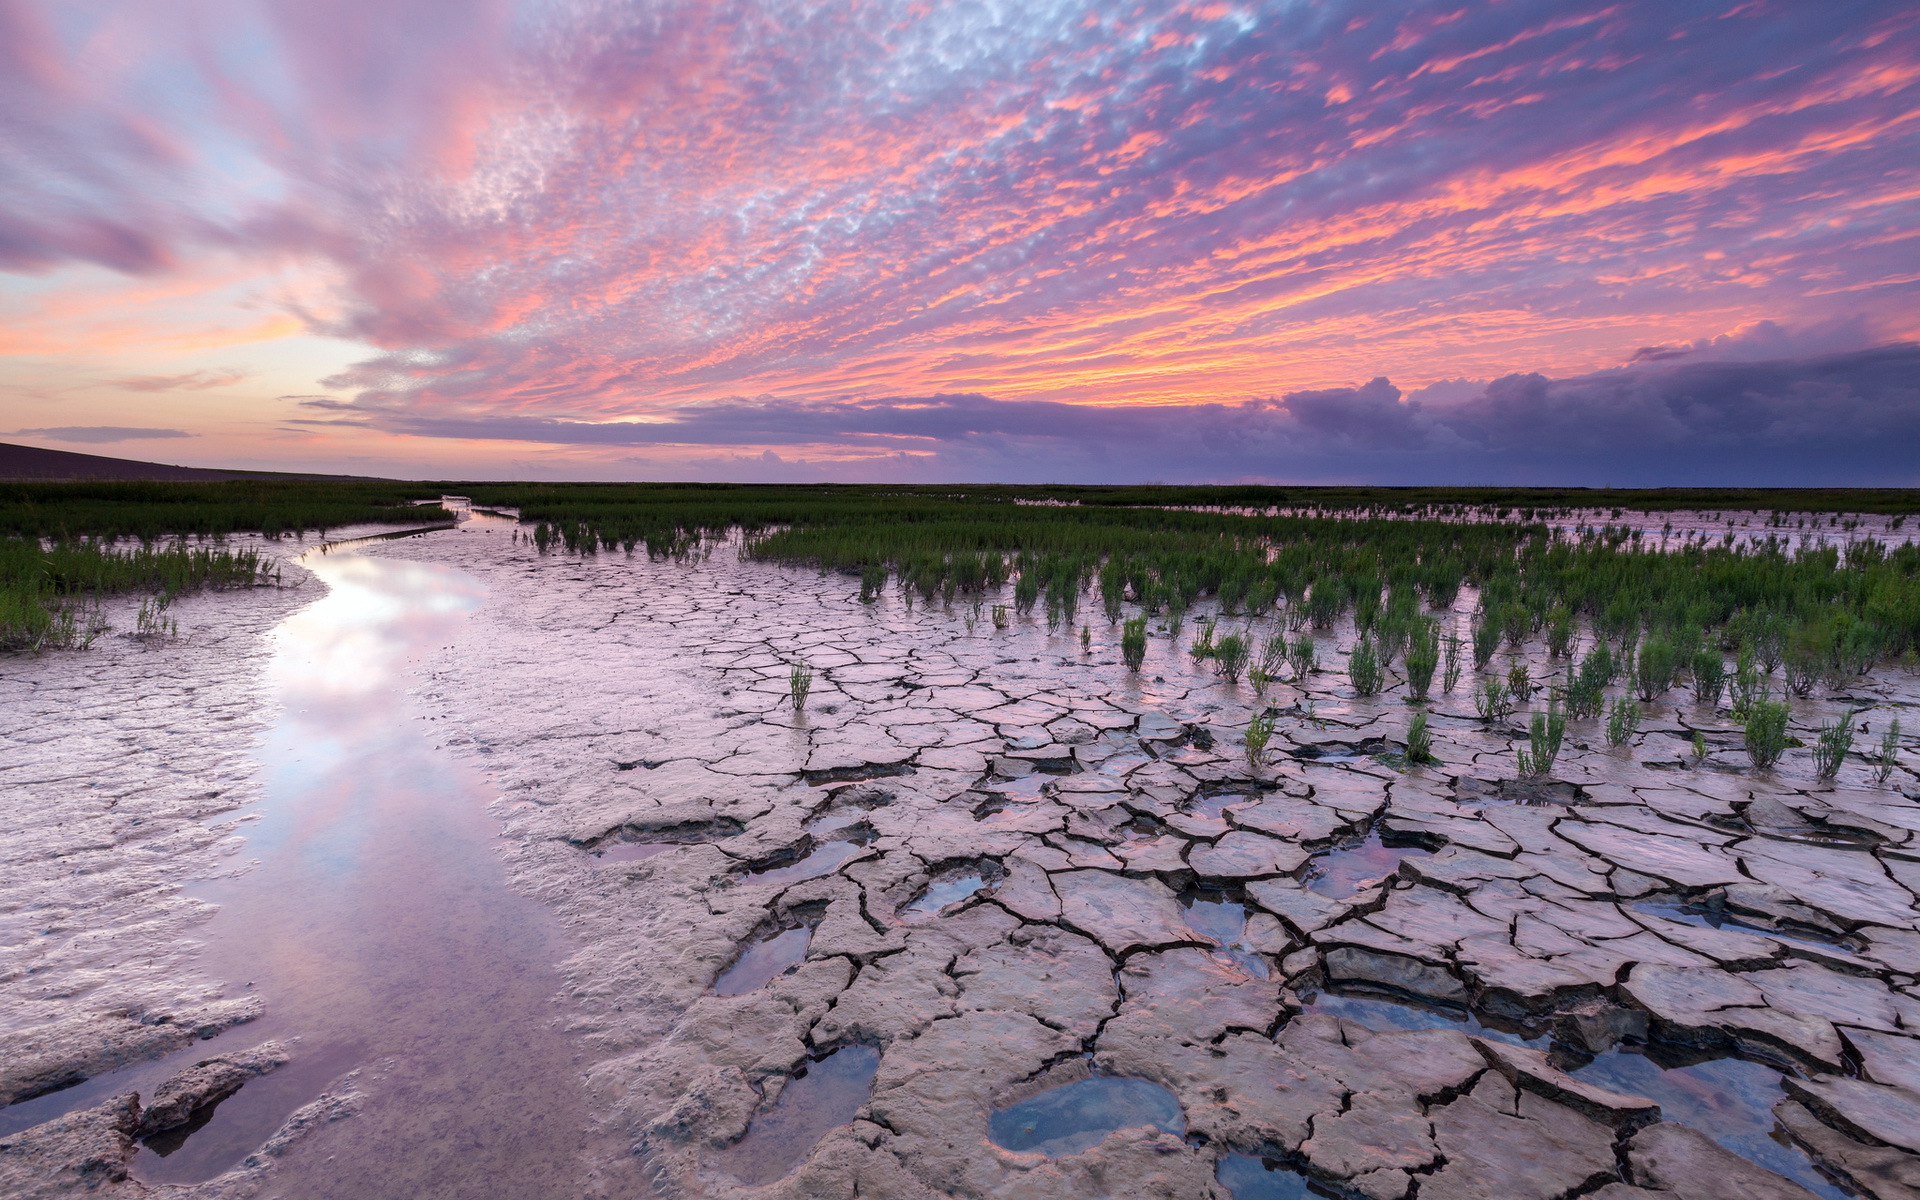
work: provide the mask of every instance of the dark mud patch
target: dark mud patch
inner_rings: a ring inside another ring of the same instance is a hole
[[[1370,738],[1356,742],[1328,741],[1297,746],[1290,751],[1291,757],[1304,762],[1339,763],[1370,761],[1378,756],[1396,753],[1401,748],[1383,738]]]
[[[799,773],[804,782],[813,786],[831,783],[848,783],[869,781],[875,779],[911,775],[916,771],[911,763],[901,762],[838,767],[815,771],[803,771]]]
[[[868,1100],[879,1063],[879,1052],[867,1045],[846,1046],[806,1065],[783,1089],[772,1108],[756,1114],[743,1138],[714,1157],[714,1166],[748,1186],[760,1186],[776,1181],[793,1170],[828,1131],[851,1122]]]
[[[994,1144],[1013,1151],[1040,1153],[1052,1158],[1080,1153],[1099,1144],[1110,1132],[1147,1125],[1183,1137],[1187,1123],[1176,1095],[1161,1086],[1142,1079],[1097,1076],[1052,1088],[993,1112],[989,1119],[989,1136]]]
[[[1497,804],[1532,806],[1556,805],[1571,806],[1584,803],[1588,796],[1583,789],[1573,784],[1546,779],[1521,779],[1485,780],[1461,776],[1454,782],[1454,799],[1459,803],[1478,806]]]

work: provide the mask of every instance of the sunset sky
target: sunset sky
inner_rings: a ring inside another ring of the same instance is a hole
[[[1905,0],[1246,2],[415,0],[0,0],[0,440],[168,462],[434,477],[1369,482],[1920,484],[1920,6]]]

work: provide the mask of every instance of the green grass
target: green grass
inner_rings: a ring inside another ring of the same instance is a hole
[[[409,506],[410,500],[436,498],[443,493],[439,485],[378,482],[333,482],[240,480],[202,483],[146,482],[0,483],[0,535],[50,539],[90,538],[151,540],[171,536],[222,536],[250,531],[272,536],[333,529],[356,524],[420,524],[445,516],[441,512]]]
[[[0,537],[0,650],[32,650],[86,646],[102,629],[95,612],[100,596],[142,591],[167,597],[204,588],[253,586],[270,578],[274,569],[259,552],[177,544],[118,548],[97,540],[63,541],[48,546],[29,538]]]

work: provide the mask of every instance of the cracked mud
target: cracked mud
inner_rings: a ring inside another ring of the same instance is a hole
[[[1617,751],[1577,724],[1548,785],[1514,786],[1517,726],[1475,717],[1467,681],[1429,706],[1437,766],[1403,767],[1410,706],[1394,695],[1356,700],[1337,668],[1256,695],[1195,665],[1180,641],[1157,635],[1138,675],[1120,666],[1114,630],[997,629],[963,605],[858,604],[856,580],[737,562],[725,546],[700,562],[541,557],[519,543],[446,533],[386,544],[368,554],[455,567],[484,583],[488,601],[410,670],[439,752],[490,780],[510,886],[556,912],[571,943],[559,973],[593,1119],[624,1151],[593,1168],[609,1195],[630,1175],[660,1196],[1568,1198],[1920,1197],[1920,806],[1911,774],[1880,788],[1857,756],[1828,784],[1792,755],[1773,773],[1745,771],[1731,720],[1672,692]],[[186,653],[163,672],[77,658],[7,682],[52,731],[56,686],[100,708],[125,678],[224,697],[226,724],[158,699],[100,715],[93,749],[48,746],[10,728],[12,780],[38,782],[65,817],[54,832],[13,815],[11,861],[38,865],[8,898],[16,1045],[6,1082],[16,1098],[173,1052],[275,1004],[202,976],[191,949],[204,909],[179,894],[246,831],[203,823],[246,797],[259,651]],[[133,1189],[124,1165],[157,1101],[151,1084],[0,1138],[3,1177]],[[359,1101],[302,1118],[325,1136],[280,1134],[289,1161],[322,1144],[344,1146],[381,1097],[372,1083]],[[291,603],[253,597],[207,601],[222,637],[257,640]],[[1858,683],[1848,699],[1883,707],[1911,704],[1915,680],[1894,670]],[[1249,717],[1268,704],[1281,711],[1268,761],[1250,768],[1242,750]],[[788,703],[788,665],[804,659],[817,673],[803,712]],[[166,1121],[205,1105],[188,1079],[168,1094]],[[1803,703],[1795,723],[1815,726],[1843,697]],[[176,1064],[224,1087],[235,1071]],[[142,758],[118,748],[161,730]]]

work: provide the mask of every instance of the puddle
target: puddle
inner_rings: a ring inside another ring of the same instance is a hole
[[[782,931],[769,938],[748,944],[736,961],[719,975],[714,985],[714,993],[721,996],[734,996],[757,990],[794,965],[804,961],[813,931],[809,926]]]
[[[1767,938],[1786,944],[1824,952],[1843,951],[1852,952],[1855,948],[1837,939],[1829,940],[1788,934],[1711,911],[1703,911],[1692,906],[1673,902],[1655,902],[1634,904],[1634,911],[1680,923],[1715,929],[1726,928]]]
[[[1223,819],[1227,808],[1247,801],[1249,797],[1242,793],[1223,793],[1212,795],[1201,795],[1196,797],[1184,809],[1189,815],[1214,819]]]
[[[1378,1032],[1439,1028],[1456,1029],[1464,1033],[1545,1051],[1551,1044],[1547,1033],[1531,1034],[1487,1025],[1467,1009],[1409,1003],[1377,997],[1323,992],[1304,997],[1304,1011],[1341,1017]]]
[[[911,914],[910,918],[924,919],[938,913],[943,909],[972,895],[987,885],[987,879],[978,871],[955,877],[933,881],[921,896],[903,909],[903,916]]]
[[[644,860],[676,847],[679,843],[660,843],[615,841],[604,844],[593,852],[595,859],[603,863],[627,862]]]
[[[786,884],[808,880],[831,873],[864,852],[865,847],[853,841],[835,841],[822,844],[800,859],[789,864],[750,874],[745,878],[754,883]]]
[[[276,1038],[291,1044],[291,1061],[205,1111],[200,1127],[138,1149],[132,1174],[148,1184],[200,1182],[226,1171],[265,1142],[291,1113],[357,1067],[368,1100],[353,1121],[329,1126],[276,1162],[276,1187],[290,1194],[510,1197],[585,1189],[579,1155],[588,1120],[574,1046],[554,1027],[552,997],[562,985],[552,965],[569,952],[550,912],[508,890],[485,805],[497,792],[461,762],[438,750],[409,698],[409,660],[447,645],[486,594],[477,579],[449,567],[367,556],[340,545],[302,558],[330,590],[278,626],[268,678],[280,715],[260,749],[264,795],[247,809],[244,855],[260,864],[240,877],[191,885],[186,893],[220,906],[198,933],[206,974],[227,982],[227,995],[260,995],[264,1016],[175,1055],[42,1098],[39,1120],[132,1088],[149,1095],[158,1081],[202,1058]]]
[[[1401,859],[1430,857],[1433,852],[1416,847],[1390,847],[1385,845],[1377,829],[1356,845],[1327,851],[1315,856],[1310,865],[1305,887],[1317,894],[1335,899],[1347,899],[1375,883],[1396,873]]]
[[[1608,1090],[1653,1100],[1661,1105],[1664,1118],[1695,1128],[1742,1158],[1793,1181],[1827,1200],[1847,1200],[1847,1194],[1829,1183],[1798,1148],[1774,1139],[1773,1106],[1784,1094],[1778,1069],[1733,1057],[1700,1059],[1681,1049],[1620,1045],[1568,1072],[1577,1078]],[[1443,1009],[1376,998],[1324,993],[1306,999],[1305,1011],[1332,1014],[1381,1032],[1400,1029],[1453,1028],[1469,1034],[1549,1052],[1554,1043],[1548,1032],[1532,1036],[1483,1024],[1477,1016],[1463,1009]]]
[[[1263,979],[1270,978],[1270,967],[1246,941],[1247,912],[1244,905],[1219,893],[1194,893],[1181,899],[1186,922],[1192,930],[1217,942],[1221,948],[1214,955],[1252,977]]]
[[[807,1066],[806,1073],[789,1081],[772,1108],[755,1115],[743,1139],[715,1155],[714,1162],[719,1168],[748,1186],[760,1186],[779,1180],[796,1167],[827,1132],[851,1121],[868,1099],[879,1062],[878,1050],[857,1044],[843,1048]]]
[[[1282,1165],[1244,1154],[1229,1154],[1221,1159],[1216,1169],[1216,1180],[1228,1189],[1235,1200],[1315,1200],[1321,1194],[1310,1190],[1305,1176]]]
[[[848,808],[839,810],[829,811],[806,821],[803,825],[804,830],[818,838],[847,829],[861,823],[868,815],[867,810],[859,808]]]
[[[1663,1066],[1649,1049],[1622,1046],[1569,1073],[1582,1080],[1610,1090],[1651,1099],[1661,1105],[1663,1117],[1699,1130],[1733,1153],[1795,1182],[1828,1200],[1846,1200],[1848,1194],[1833,1186],[1796,1147],[1774,1140],[1773,1105],[1785,1095],[1779,1070],[1733,1057]]]
[[[1114,1130],[1150,1125],[1182,1137],[1187,1124],[1176,1096],[1164,1087],[1141,1079],[1097,1076],[1050,1089],[990,1114],[989,1137],[995,1144],[1009,1150],[1059,1157],[1080,1153],[1097,1145]]]

